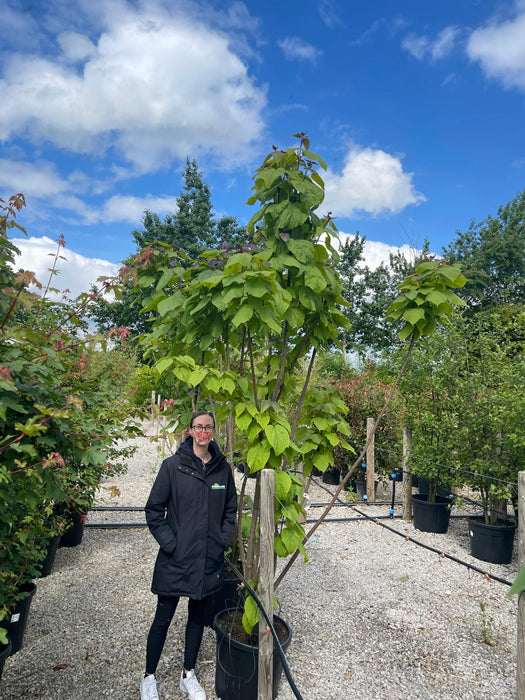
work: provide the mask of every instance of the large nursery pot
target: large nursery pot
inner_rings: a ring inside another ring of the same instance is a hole
[[[360,500],[367,500],[367,484],[366,479],[355,479],[354,483],[356,496]],[[379,482],[375,480],[374,485],[374,500],[377,500]]]
[[[248,638],[242,627],[242,609],[220,611],[215,617],[214,626],[216,634],[216,661],[215,690],[217,697],[223,700],[257,700],[258,694],[258,652],[257,633]],[[292,636],[291,629],[285,621],[278,616],[274,616],[274,626],[284,651],[289,646]],[[282,661],[274,643],[273,662],[273,677],[272,696],[273,700],[277,697],[282,673]]]
[[[412,487],[418,487],[419,494],[428,496],[430,488],[430,483],[428,480],[413,474],[412,477]],[[451,493],[450,487],[446,486],[438,485],[436,491],[436,495],[444,498],[448,498]]]
[[[332,485],[338,485],[340,482],[340,470],[336,468],[328,468],[323,472],[322,477],[322,481],[327,484]]]
[[[35,583],[29,582],[22,587],[22,590],[28,594],[22,599],[17,601],[11,611],[7,628],[8,637],[11,641],[11,655],[19,651],[22,647],[32,599],[36,592],[37,588]]]
[[[514,521],[502,519],[498,520],[497,524],[485,524],[483,516],[473,516],[468,518],[469,536],[472,556],[481,560],[497,564],[508,564],[512,561],[513,548],[516,525]]]
[[[226,609],[234,609],[238,607],[240,598],[238,589],[241,582],[240,578],[234,577],[232,573],[230,578],[228,575],[228,570],[226,570],[226,574],[224,579],[222,588],[214,594],[210,596],[205,613],[205,625],[213,628],[215,616],[220,612]]]
[[[8,641],[6,645],[0,645],[0,680],[1,680],[5,662],[7,658],[11,655],[12,651],[12,644],[10,639],[8,637]]]
[[[74,509],[71,509],[68,514],[72,521],[68,528],[63,533],[59,542],[59,547],[76,547],[82,542],[84,531],[86,516]]]
[[[436,496],[436,502],[428,502],[428,495],[418,494],[412,494],[413,524],[415,528],[423,532],[442,533],[447,532],[450,518],[450,507],[453,501],[449,498]]]
[[[40,571],[39,578],[43,578],[51,574],[53,569],[54,564],[61,537],[61,534],[46,538],[45,547],[46,545],[46,552],[45,557],[39,565]]]

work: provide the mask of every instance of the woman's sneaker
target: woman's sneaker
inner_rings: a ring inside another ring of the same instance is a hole
[[[206,693],[198,681],[193,670],[189,670],[184,678],[184,672],[181,672],[180,685],[180,689],[188,694],[190,700],[206,700]]]
[[[149,675],[142,678],[140,688],[140,694],[141,700],[159,700],[159,696],[157,690],[157,686],[156,679],[154,675]]]

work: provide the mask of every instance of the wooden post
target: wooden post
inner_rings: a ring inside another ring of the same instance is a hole
[[[375,502],[375,436],[371,441],[370,438],[374,429],[375,422],[373,418],[367,418],[367,443],[368,445],[366,455],[366,489],[368,502]]]
[[[259,592],[262,603],[270,618],[273,619],[273,609],[274,587],[273,583],[274,539],[274,503],[275,475],[273,469],[262,469],[260,480],[261,493],[260,498],[260,569]],[[259,624],[258,692],[258,700],[271,700],[272,696],[273,676],[273,637],[262,613],[260,613]]]
[[[403,480],[403,519],[409,522],[412,518],[412,501],[411,497],[412,493],[412,477],[408,463],[410,451],[410,429],[404,426],[403,431],[403,453],[402,458]]]
[[[518,599],[517,647],[517,700],[525,700],[525,592],[520,592]],[[525,566],[525,471],[518,472],[518,559],[519,571]]]

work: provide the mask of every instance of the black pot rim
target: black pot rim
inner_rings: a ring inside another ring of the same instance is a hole
[[[216,613],[213,623],[213,629],[219,634],[228,639],[228,643],[239,648],[251,653],[258,650],[258,644],[256,645],[247,644],[229,635],[219,624],[219,617],[225,613],[235,612],[240,614],[239,608],[227,608]],[[292,631],[288,623],[281,617],[274,614],[274,618],[284,625],[287,632],[287,637],[284,641],[280,643],[284,650],[289,644],[292,637]]]
[[[468,516],[468,522],[488,529],[492,528],[497,529],[516,529],[517,525],[516,521],[509,518],[503,519],[498,519],[498,522],[495,524],[485,523],[483,515]]]
[[[436,494],[436,502],[428,502],[428,494],[412,494],[410,498],[423,502],[428,503],[431,505],[445,505],[454,504],[454,497],[448,498],[443,497]]]

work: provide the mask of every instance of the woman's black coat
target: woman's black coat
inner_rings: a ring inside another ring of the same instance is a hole
[[[231,468],[215,443],[211,442],[208,448],[213,459],[203,468],[202,462],[194,455],[192,438],[188,437],[174,455],[164,460],[154,483],[145,508],[147,523],[160,548],[155,565],[151,589],[154,594],[172,596],[187,596],[194,599],[201,599],[219,589],[223,582],[224,551],[230,546],[234,531],[237,505],[237,496]]]

